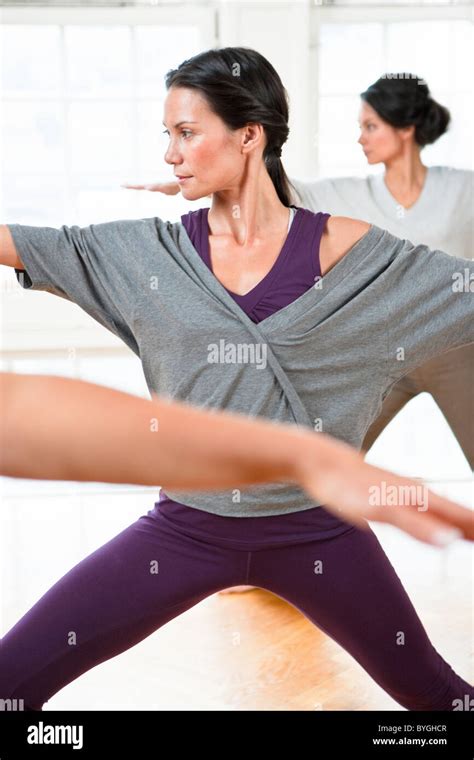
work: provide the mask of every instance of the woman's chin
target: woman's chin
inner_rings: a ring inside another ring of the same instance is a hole
[[[377,156],[367,155],[366,158],[368,164],[371,165],[377,164],[381,162],[383,160]]]
[[[181,192],[182,197],[189,201],[193,201],[198,200],[207,196],[207,193],[203,193],[195,190],[192,190],[182,187]]]

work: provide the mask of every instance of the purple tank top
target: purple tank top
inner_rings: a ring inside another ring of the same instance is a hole
[[[293,206],[295,213],[286,239],[277,259],[268,273],[257,285],[244,295],[239,295],[226,288],[227,291],[252,321],[257,323],[294,301],[315,284],[316,278],[321,276],[319,255],[320,241],[329,213],[314,213],[306,209]],[[208,208],[202,208],[181,216],[181,220],[191,241],[206,265],[212,273],[209,244]]]
[[[307,209],[293,206],[295,213],[286,239],[277,259],[269,272],[254,288],[242,296],[226,289],[251,320],[257,323],[295,300],[315,284],[315,278],[321,276],[319,251],[321,238],[329,213],[314,213]],[[308,510],[264,518],[269,538],[276,543],[291,543],[336,535],[348,529],[348,524],[331,513],[325,510],[324,506],[312,507],[308,497]],[[251,522],[263,518],[230,518],[209,514],[171,500],[161,488],[159,501],[154,508],[166,509],[167,516],[182,521],[190,532],[210,528],[213,520],[223,526],[228,525],[229,537],[250,539],[252,532]],[[192,243],[212,273],[209,244],[208,208],[202,208],[181,216],[181,220]]]

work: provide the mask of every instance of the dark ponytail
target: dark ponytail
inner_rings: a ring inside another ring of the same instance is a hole
[[[267,140],[263,155],[266,167],[281,202],[288,207],[291,203],[291,184],[286,174],[280,157],[282,145],[286,142],[289,132],[288,120],[289,116],[288,95],[277,72],[267,59],[255,50],[243,47],[228,47],[217,49],[209,49],[181,63],[178,68],[167,72],[165,80],[166,88],[175,87],[195,88],[204,97],[212,111],[223,120],[228,129],[236,130],[250,123],[259,123],[264,128]]]
[[[420,147],[433,143],[446,132],[451,118],[449,110],[431,98],[429,88],[424,80],[412,74],[406,73],[386,73],[364,91],[359,96],[372,107],[383,120],[394,127],[415,126],[414,139]]]

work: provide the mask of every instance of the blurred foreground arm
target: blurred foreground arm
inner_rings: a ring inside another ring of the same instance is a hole
[[[0,373],[0,475],[23,478],[159,485],[166,489],[207,490],[278,481],[298,483],[314,499],[344,519],[364,529],[367,520],[388,522],[428,543],[443,544],[434,537],[441,530],[458,529],[464,538],[474,540],[474,514],[461,506],[424,488],[421,494],[419,483],[365,463],[363,455],[351,446],[320,432],[316,433],[296,426],[219,410],[203,409],[155,395],[149,400],[89,382],[54,376]],[[372,496],[378,490],[382,493],[391,490],[389,505]],[[406,502],[407,488],[412,490],[412,501]],[[400,494],[400,504],[393,499],[393,491]]]

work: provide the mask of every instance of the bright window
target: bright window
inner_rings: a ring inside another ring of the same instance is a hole
[[[162,133],[163,104],[166,93],[164,78],[167,71],[201,50],[204,46],[199,26],[184,23],[178,26],[117,24],[8,25],[2,26],[2,106],[1,137],[3,145],[2,196],[1,219],[26,224],[58,226],[64,224],[84,225],[116,218],[142,216],[143,203],[136,192],[121,190],[120,183],[172,178],[172,168],[163,163],[168,137]],[[159,201],[160,216],[176,217],[179,201],[160,195]],[[149,196],[151,213],[156,213],[157,199]]]

